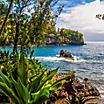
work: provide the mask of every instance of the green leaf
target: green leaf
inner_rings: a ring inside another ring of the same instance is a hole
[[[55,74],[56,74],[58,69],[54,69],[56,70],[52,70],[48,73],[50,74],[46,74],[48,75],[44,77],[41,82],[42,82],[39,86],[39,88],[40,90],[42,86],[48,81],[52,79]]]
[[[53,86],[55,86],[60,83],[64,80],[68,80],[69,82],[69,76],[67,76],[65,77],[55,81],[52,85]]]
[[[44,99],[44,101],[48,98],[49,98],[50,93],[49,90],[49,89],[51,86],[50,85],[48,86],[43,88],[37,92],[36,93],[32,93],[33,103],[38,104],[39,100],[40,102],[42,97]]]
[[[16,103],[21,104],[18,97],[16,96],[12,89],[7,86],[6,83],[4,83],[0,82],[0,91],[6,95],[7,96],[11,98],[14,103]]]
[[[18,83],[23,91],[21,92],[23,92],[21,96],[23,96],[23,98],[25,102],[25,104],[28,104],[28,99],[30,98],[28,90],[28,88],[24,86],[20,79],[18,79]]]
[[[28,71],[26,71],[27,65],[26,66],[25,61],[28,59],[25,59],[24,55],[22,55],[19,62],[19,66],[17,70],[18,74],[18,79],[19,77],[25,86],[26,86],[28,82]]]
[[[16,90],[14,90],[21,102],[22,103],[24,104],[28,104],[28,100],[30,97],[29,98],[28,88],[24,86],[20,79],[18,77],[18,81],[16,81],[12,78],[14,77],[11,77],[13,82],[14,88]]]
[[[30,83],[30,89],[33,93],[33,91],[36,92],[39,90],[38,88],[40,85],[44,74],[42,73],[39,75],[35,76],[35,78],[31,80],[33,81],[31,82]]]
[[[32,50],[30,56],[30,58],[32,58],[34,51],[35,50]]]
[[[9,86],[7,87],[12,87],[12,81],[5,75],[0,71],[0,82],[3,82],[7,84]]]

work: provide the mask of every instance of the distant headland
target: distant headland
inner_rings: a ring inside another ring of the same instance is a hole
[[[77,31],[69,29],[61,28],[60,30],[59,28],[55,34],[51,34],[47,35],[45,39],[46,39],[46,45],[61,45],[65,44],[78,45],[85,45],[84,41],[83,34]]]

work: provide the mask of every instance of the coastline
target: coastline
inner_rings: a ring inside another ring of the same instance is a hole
[[[83,103],[84,104],[101,104],[97,102],[101,102],[99,100],[101,99],[100,94],[96,87],[93,85],[91,83],[87,78],[83,79],[82,83],[77,77],[76,77],[74,72],[63,72],[56,74],[53,78],[53,80],[58,80],[66,76],[70,79],[72,80],[70,81],[69,79],[68,81],[63,83],[62,85],[63,87],[55,92],[56,93],[52,94],[55,95],[55,99],[53,95],[49,100],[54,99],[54,103],[51,104],[66,104],[68,103],[64,103],[66,102],[66,98],[69,103],[70,101],[70,104],[74,104],[75,103],[75,99],[77,98],[81,104]],[[74,99],[73,100],[73,95],[76,98]],[[51,102],[53,102],[52,100]]]
[[[104,99],[102,95],[101,94],[101,101],[104,101],[102,99]],[[97,42],[98,43],[98,44],[103,43],[104,43],[104,42]],[[96,42],[90,42],[88,43],[94,43],[95,45]],[[98,90],[100,91],[99,88]],[[35,46],[34,44],[33,46]],[[102,104],[101,102],[100,104]]]

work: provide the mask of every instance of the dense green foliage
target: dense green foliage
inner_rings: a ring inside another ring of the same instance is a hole
[[[14,3],[11,5],[11,12],[7,11],[8,5],[6,4],[8,3],[9,4],[8,0],[7,0],[7,3],[5,2],[1,2],[0,4],[2,5],[1,12],[0,23],[1,30],[1,34],[0,39],[1,45],[5,44],[10,45],[14,45],[14,52],[16,49],[17,45],[22,45],[22,47],[30,47],[34,44],[38,46],[44,44],[46,44],[46,37],[50,34],[54,34],[57,39],[58,36],[58,38],[57,42],[61,44],[62,43],[76,43],[74,42],[82,43],[84,42],[82,34],[76,31],[71,30],[67,29],[61,29],[61,32],[57,32],[55,28],[55,22],[58,16],[61,12],[63,8],[63,6],[61,6],[58,8],[58,12],[54,13],[51,13],[51,7],[55,5],[58,1],[59,0],[47,0],[43,1],[39,0],[18,0],[14,0]],[[7,15],[5,11],[4,10],[8,12],[7,13]],[[5,20],[3,23],[3,19]],[[5,17],[5,14],[7,16]],[[7,17],[9,18],[6,19],[6,18]],[[13,0],[11,0],[12,1],[13,3]],[[60,36],[57,35],[62,35]]]
[[[62,28],[60,34],[64,36],[64,40],[62,40],[66,43],[76,43],[77,45],[77,43],[81,44],[82,43],[83,44],[84,43],[83,34],[80,33],[80,32],[69,29]]]
[[[3,33],[1,32],[1,42],[4,43],[8,44],[13,43],[14,45],[14,52],[18,44],[24,46],[28,44],[28,46],[32,45],[33,44],[39,45],[43,43],[44,43],[45,36],[50,33],[55,33],[55,21],[58,16],[61,12],[63,7],[60,7],[60,9],[58,9],[58,13],[51,13],[51,6],[53,6],[59,1],[57,0],[43,0],[45,1],[37,0],[14,0],[14,2],[12,6],[11,12],[9,13],[7,11],[7,14],[9,14],[8,18],[4,23],[6,23],[4,27],[4,25],[2,25],[3,29],[0,30],[4,32]],[[3,4],[4,6],[3,8],[7,8],[5,6],[6,5],[8,4],[4,2]],[[0,20],[1,21],[7,17],[2,17]],[[19,37],[19,41],[17,43],[17,41]],[[24,40],[21,39],[25,38],[24,39]],[[8,0],[7,1],[9,4]],[[26,37],[26,42],[25,40]]]
[[[55,33],[51,34],[49,34],[46,39],[46,44],[52,44],[56,45],[65,44],[70,44],[83,45],[84,43],[84,41],[83,34],[77,31],[75,31],[70,29],[60,28],[62,29],[57,29],[59,30]]]
[[[59,1],[57,0],[43,0],[45,1],[37,0],[6,0],[4,3],[3,0],[0,3],[1,10],[0,13],[0,46],[4,46],[11,43],[13,44],[13,50],[11,54],[9,51],[0,51],[0,103],[6,102],[4,103],[19,104],[41,104],[46,101],[53,92],[60,87],[60,84],[62,79],[58,81],[52,81],[53,76],[57,73],[57,69],[53,70],[49,70],[47,69],[43,66],[37,60],[33,59],[32,58],[33,50],[31,50],[31,45],[35,43],[34,42],[38,45],[44,41],[45,34],[56,31],[55,30],[55,24],[54,19],[56,18],[56,14],[52,16],[50,8],[51,2],[53,6],[54,5]],[[20,51],[16,51],[18,50],[18,43],[20,46]],[[3,9],[7,10],[6,11],[5,13]]]
[[[6,61],[4,58],[5,62],[1,61],[2,64],[0,66],[1,67],[0,74],[0,92],[1,96],[3,94],[7,96],[7,101],[8,103],[23,104],[41,104],[47,99],[48,99],[52,92],[54,92],[58,88],[61,83],[61,81],[62,80],[53,82],[52,80],[53,76],[57,73],[57,70],[50,70],[48,71],[45,67],[41,66],[41,65],[37,60],[33,59],[28,59],[22,54],[21,53],[20,57],[18,53],[16,56],[16,61],[13,65],[12,60],[12,58]],[[0,103],[2,103],[2,101],[6,98],[3,98],[1,97]],[[64,79],[66,79],[65,77]]]

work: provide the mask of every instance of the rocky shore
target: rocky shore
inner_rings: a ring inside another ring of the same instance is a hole
[[[69,78],[67,82],[63,82],[62,85],[62,87],[58,90],[51,96],[50,97],[49,102],[48,100],[47,104],[101,104],[99,100],[101,98],[100,95],[100,94],[97,88],[93,85],[92,84],[89,80],[88,78],[83,79],[83,81],[82,82],[78,80],[80,79],[76,78],[75,74],[72,72],[68,72],[70,73],[59,73],[55,76],[54,76],[53,80],[57,80],[62,78],[68,76],[68,78]]]

